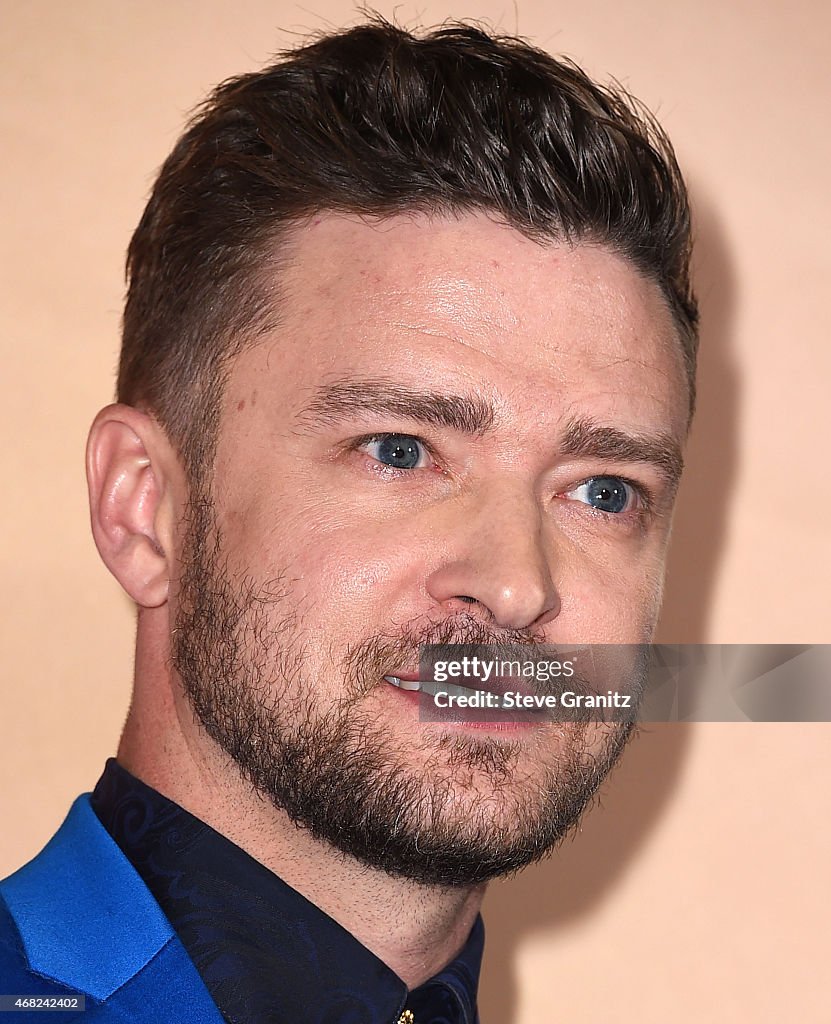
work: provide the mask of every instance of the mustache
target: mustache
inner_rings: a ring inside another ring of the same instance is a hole
[[[448,656],[459,655],[482,662],[533,663],[541,667],[555,661],[561,664],[571,659],[573,671],[566,676],[549,673],[523,671],[519,677],[493,675],[492,681],[482,683],[480,688],[498,693],[513,689],[560,699],[566,692],[587,697],[601,696],[613,690],[632,696],[628,712],[598,710],[594,705],[572,707],[568,712],[557,712],[562,720],[576,721],[628,720],[630,714],[635,714],[642,698],[646,678],[645,645],[556,644],[529,630],[494,629],[474,617],[464,615],[418,628],[403,629],[397,636],[376,635],[349,646],[344,662],[345,700],[357,699],[375,689],[383,675],[399,670],[406,671],[429,671],[430,659],[436,647],[462,647]],[[420,657],[422,645],[431,648],[423,661]],[[456,680],[469,687],[474,684]],[[443,650],[439,657],[448,657]]]
[[[437,645],[463,645],[469,657],[506,657],[519,646],[527,648],[529,657],[533,658],[533,651],[544,647],[549,655],[554,646],[543,640],[539,633],[532,631],[490,627],[477,618],[463,613],[453,618],[419,627],[404,628],[398,635],[379,634],[348,646],[344,660],[344,666],[348,679],[354,680],[359,695],[377,686],[379,677],[397,668],[418,669],[421,647]]]

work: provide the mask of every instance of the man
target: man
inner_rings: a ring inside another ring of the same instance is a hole
[[[87,463],[93,531],[101,556],[138,608],[134,695],[118,752],[42,854],[0,885],[1,992],[84,1001],[84,1020],[452,1022],[472,1024],[483,938],[479,911],[487,881],[542,858],[571,828],[620,754],[631,728],[615,721],[519,726],[423,722],[418,713],[418,658],[423,644],[644,643],[652,636],[659,608],[673,501],[693,405],[697,313],[689,281],[690,229],[686,192],[669,143],[655,124],[626,100],[524,43],[457,26],[417,37],[379,21],[301,47],[270,68],[227,82],[206,102],[164,165],[131,245],[117,403],[101,410],[90,432]]]

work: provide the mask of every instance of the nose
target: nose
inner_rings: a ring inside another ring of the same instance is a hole
[[[463,611],[473,615],[475,607],[490,624],[509,629],[538,629],[554,619],[560,613],[561,601],[553,578],[551,542],[544,529],[543,512],[534,496],[502,491],[457,512],[458,520],[444,524],[447,557],[426,579],[429,596],[451,613]]]

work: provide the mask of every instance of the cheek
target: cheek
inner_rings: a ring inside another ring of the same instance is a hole
[[[625,568],[584,564],[581,569],[575,568],[560,579],[561,610],[557,625],[558,638],[564,642],[603,643],[644,643],[651,639],[659,611],[663,577],[663,564],[660,558]]]
[[[317,628],[337,644],[406,625],[426,609],[426,580],[434,567],[444,559],[454,557],[454,545],[438,541],[441,536],[465,537],[465,530],[436,529],[436,522],[423,522],[414,514],[395,520],[374,520],[346,513],[343,506],[327,498],[290,504],[284,499],[258,500],[226,519],[226,539],[238,569],[263,581],[283,580],[282,593],[307,628]],[[634,549],[628,545],[558,533],[551,568],[561,600],[561,612],[553,628],[562,642],[642,643],[650,639],[659,606],[664,563],[664,545],[654,541]]]
[[[317,508],[280,519],[280,527],[269,531],[256,547],[246,544],[239,556],[262,578],[281,576],[285,581],[285,591],[307,628],[319,624],[331,639],[343,638],[345,642],[383,630],[394,616],[401,624],[411,614],[416,596],[423,588],[423,567],[429,557],[428,542],[418,545],[412,532],[398,530],[387,524],[337,522],[330,509]],[[400,605],[401,613],[395,617],[395,609]]]
[[[327,536],[324,544],[299,546],[294,564],[303,582],[304,593],[319,607],[336,606],[340,617],[359,617],[366,612],[368,606],[384,604],[402,571],[401,562],[394,551],[352,531]]]

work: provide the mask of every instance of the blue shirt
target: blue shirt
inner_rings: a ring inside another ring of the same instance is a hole
[[[462,951],[445,969],[413,990],[348,931],[235,844],[109,759],[90,801],[101,822],[135,868],[163,910],[228,1024],[397,1024],[478,1024],[476,997],[484,940],[483,922],[478,918]]]

